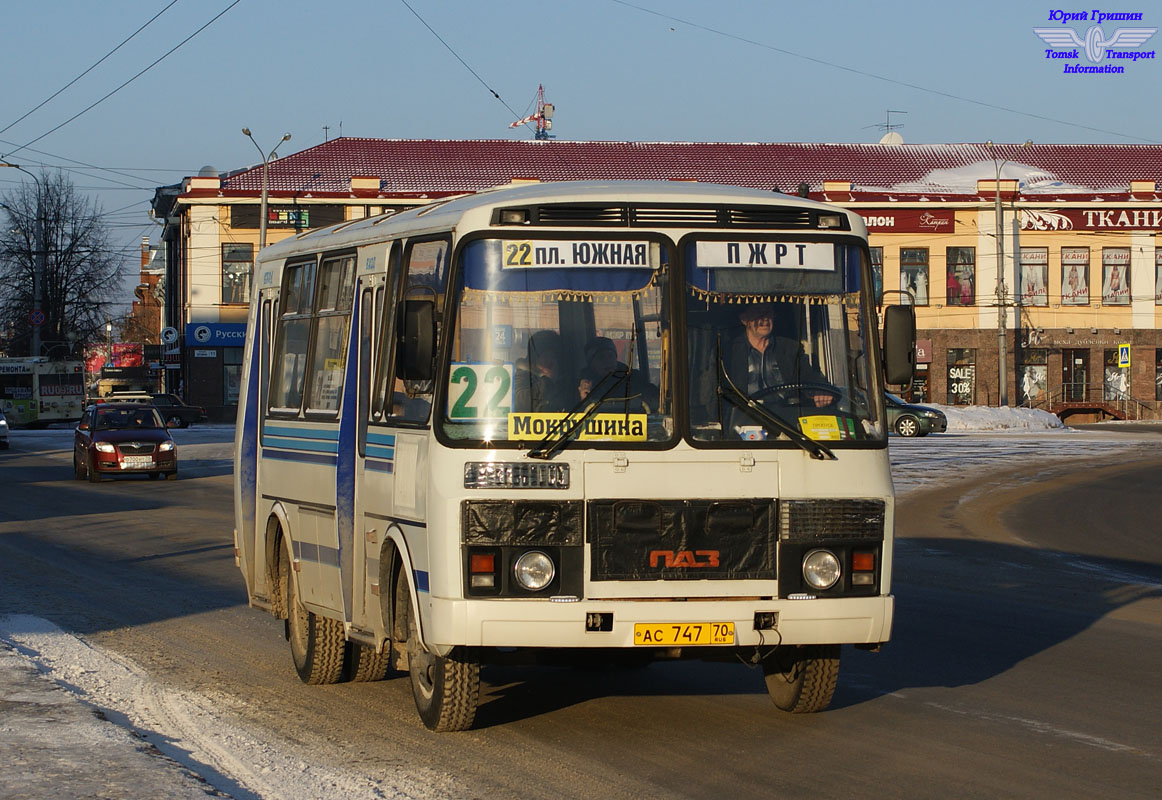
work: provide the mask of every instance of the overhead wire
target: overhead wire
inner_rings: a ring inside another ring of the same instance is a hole
[[[64,127],[105,101],[153,68],[194,38],[241,2],[241,0],[235,0],[231,4],[164,54],[140,71],[101,98],[58,125],[26,143],[5,156],[10,156],[41,140]]]
[[[172,0],[169,4],[164,7],[128,37],[90,66],[46,99],[0,130],[1,135],[31,115],[65,91],[110,57],[176,4],[179,0]]]

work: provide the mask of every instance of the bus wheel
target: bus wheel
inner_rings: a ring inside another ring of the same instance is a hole
[[[417,709],[427,729],[440,732],[467,730],[472,726],[479,701],[479,663],[455,650],[445,658],[424,651],[418,640],[416,616],[409,593],[405,587],[402,593],[403,603],[399,611],[407,614],[407,646],[410,680]]]
[[[348,680],[355,682],[368,682],[384,680],[387,676],[389,671],[391,654],[391,646],[389,641],[380,653],[376,653],[374,648],[363,645],[357,642],[349,642],[347,646],[347,668]]]
[[[346,643],[342,624],[335,620],[318,616],[301,606],[290,570],[290,558],[285,553],[279,564],[280,576],[288,615],[287,630],[294,666],[300,678],[304,683],[316,685],[338,683],[342,678]]]
[[[823,710],[829,705],[837,684],[840,658],[840,645],[812,645],[799,647],[781,646],[762,662],[766,685],[770,698],[779,709],[793,713],[813,713]]]

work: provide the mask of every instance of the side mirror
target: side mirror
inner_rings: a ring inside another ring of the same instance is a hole
[[[883,354],[884,370],[886,384],[897,385],[911,383],[915,367],[915,349],[916,323],[914,309],[910,306],[887,306],[884,311],[883,335],[884,339]]]
[[[89,424],[87,420],[82,419],[77,426],[77,430],[84,431],[89,430]]]
[[[398,329],[396,369],[396,377],[406,380],[425,381],[434,379],[434,351],[436,338],[435,303],[430,299],[406,299],[402,306]]]

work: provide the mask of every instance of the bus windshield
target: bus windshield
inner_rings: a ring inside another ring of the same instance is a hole
[[[530,240],[476,239],[463,246],[458,270],[460,303],[455,321],[451,363],[445,376],[448,401],[440,420],[448,439],[506,442],[533,448],[562,436],[574,447],[603,443],[662,442],[673,436],[672,398],[666,390],[669,327],[666,294],[661,276],[668,261],[668,250],[659,240],[587,237],[583,238]]]
[[[822,443],[883,439],[882,403],[873,388],[871,353],[874,329],[862,277],[868,274],[863,247],[831,242],[756,240],[689,240],[685,246],[687,368],[690,415],[689,437],[696,442],[756,442],[808,438]]]

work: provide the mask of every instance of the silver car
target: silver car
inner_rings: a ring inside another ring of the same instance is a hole
[[[2,411],[0,411],[0,449],[9,449],[9,428],[8,423]]]

